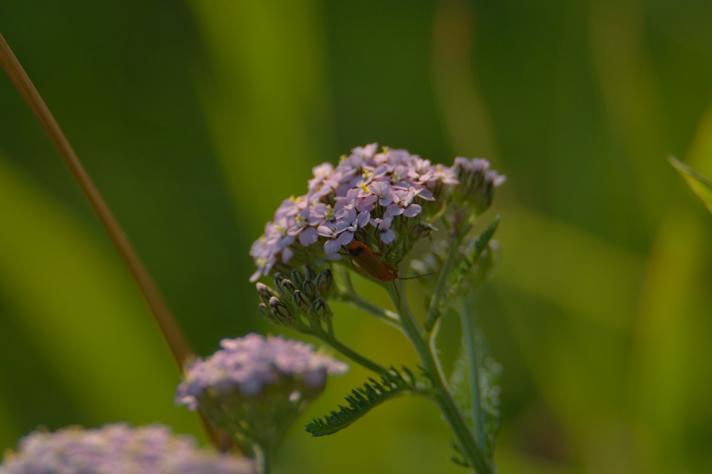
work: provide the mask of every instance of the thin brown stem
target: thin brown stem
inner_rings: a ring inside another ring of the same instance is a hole
[[[43,127],[90,203],[139,286],[171,350],[173,357],[181,367],[192,355],[190,348],[152,278],[139,258],[124,232],[77,156],[74,150],[49,109],[3,36],[0,33],[0,63],[14,85]]]
[[[129,241],[120,225],[80,161],[73,148],[36,88],[2,34],[0,34],[0,64],[30,109],[34,114],[58,151],[61,157],[78,183],[106,230],[115,246],[138,285],[173,356],[180,369],[194,356],[174,317],[155,283]],[[204,425],[213,443],[218,447],[222,444],[214,430],[203,420]]]
[[[154,282],[104,199],[80,161],[56,120],[3,36],[0,33],[0,63],[14,85],[49,136],[57,150],[84,193],[132,274],[141,290],[166,341],[170,347],[173,357],[180,367],[192,357],[192,353],[175,320]]]

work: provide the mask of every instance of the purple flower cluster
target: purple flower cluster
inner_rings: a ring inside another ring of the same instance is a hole
[[[309,345],[279,337],[266,337],[256,334],[250,334],[241,338],[225,339],[220,343],[222,348],[206,360],[199,360],[191,365],[177,391],[176,402],[195,410],[203,394],[231,397],[237,394],[246,397],[257,397],[268,387],[285,381],[294,382],[309,389],[319,391],[325,386],[327,375],[343,373],[348,369],[346,365],[329,357],[315,353]]]
[[[451,167],[435,164],[405,151],[384,149],[379,152],[376,144],[356,148],[335,167],[327,162],[315,167],[305,195],[286,199],[277,210],[273,220],[266,225],[265,232],[253,245],[250,253],[259,268],[250,281],[255,281],[268,274],[276,264],[288,264],[297,252],[307,252],[321,244],[319,253],[330,259],[339,259],[341,249],[361,234],[374,235],[379,243],[387,246],[396,240],[398,226],[394,225],[397,220],[414,219],[421,215],[424,206],[436,200],[443,187],[458,184],[455,174]]]
[[[172,435],[167,428],[157,425],[139,428],[132,428],[124,424],[113,424],[97,429],[68,428],[53,433],[35,432],[22,439],[17,453],[10,454],[0,468],[1,474],[151,474],[251,474],[255,472],[251,461],[205,451],[197,449],[192,437]]]
[[[489,161],[482,159],[471,159],[460,157],[456,157],[452,168],[460,182],[457,188],[457,194],[463,199],[473,205],[477,213],[483,212],[490,206],[494,195],[494,189],[502,184],[506,181],[506,177],[491,169]]]
[[[490,168],[490,164],[488,160],[475,158],[476,159],[470,159],[462,157],[456,157],[454,161],[453,170],[458,176],[462,176],[464,174],[468,174],[474,176],[482,174],[484,180],[492,183],[494,187],[498,187],[506,181],[506,177],[500,174],[496,171]]]

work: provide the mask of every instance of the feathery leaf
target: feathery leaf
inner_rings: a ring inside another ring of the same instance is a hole
[[[478,442],[488,458],[493,457],[495,436],[500,426],[499,399],[500,388],[497,383],[502,367],[491,357],[485,339],[479,330],[473,327],[474,333],[463,336],[472,337],[471,346],[464,344],[451,376],[450,385],[453,391],[453,396],[467,423],[473,431]],[[453,459],[454,463],[458,457],[464,459],[456,448],[456,455]],[[469,376],[475,375],[474,382]],[[474,388],[472,382],[477,384]],[[473,390],[477,391],[473,396]],[[475,402],[478,406],[474,407]]]
[[[401,395],[418,389],[416,377],[409,368],[403,367],[401,371],[391,368],[387,374],[382,374],[379,381],[371,377],[361,386],[352,390],[345,398],[349,405],[339,405],[339,409],[331,412],[323,417],[314,419],[304,429],[315,437],[333,434],[345,428],[363,416],[373,408],[386,401]]]
[[[460,290],[465,279],[474,266],[475,266],[482,255],[489,247],[490,242],[496,231],[500,222],[500,218],[498,215],[493,222],[478,236],[472,244],[471,250],[468,254],[463,256],[464,257],[461,262],[453,273],[450,283],[450,296]],[[443,298],[443,300],[450,300],[450,298]]]

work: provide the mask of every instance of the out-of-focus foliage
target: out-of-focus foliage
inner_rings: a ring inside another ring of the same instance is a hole
[[[712,331],[712,220],[664,158],[673,154],[705,176],[712,176],[712,3],[703,1],[609,0],[531,2],[403,1],[322,2],[302,0],[288,2],[115,0],[66,2],[6,0],[0,3],[0,29],[25,65],[165,293],[196,351],[205,355],[217,348],[219,338],[275,329],[261,324],[249,276],[253,270],[247,249],[282,198],[302,191],[312,166],[372,140],[449,163],[453,155],[485,156],[508,176],[494,212],[504,216],[497,235],[502,253],[490,284],[478,292],[477,314],[494,358],[502,364],[502,425],[495,455],[502,473],[638,473],[701,472],[712,463],[712,393],[709,336]],[[65,169],[7,80],[1,78],[0,93],[0,451],[37,426],[94,425],[109,421],[164,422],[180,432],[200,433],[197,421],[171,403],[178,375],[138,293]],[[425,400],[402,398],[388,403],[337,435],[313,439],[297,425],[286,441],[277,472],[462,472],[442,462],[450,455],[449,434],[433,408]],[[352,344],[385,365],[413,364],[415,358],[399,335],[348,306],[334,304],[336,329]],[[334,382],[303,418],[301,426],[340,403],[342,395],[365,379],[365,371],[357,368]],[[445,318],[442,351],[459,348],[456,319]],[[358,288],[385,304],[386,296],[361,280]]]

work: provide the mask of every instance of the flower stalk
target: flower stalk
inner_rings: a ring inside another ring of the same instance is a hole
[[[312,335],[328,345],[346,357],[367,369],[380,375],[389,373],[387,369],[363,355],[352,349],[328,333],[312,331],[306,329],[301,332]]]
[[[407,304],[405,297],[398,289],[397,283],[393,282],[387,288],[392,301],[400,315],[404,330],[412,343],[419,357],[421,363],[430,375],[433,386],[433,398],[438,405],[456,437],[464,455],[471,466],[475,468],[478,474],[493,474],[492,468],[485,458],[482,451],[473,437],[472,433],[468,428],[450,393],[436,357],[430,345],[426,341],[425,336],[419,327]]]
[[[257,474],[270,474],[271,470],[271,452],[266,446],[262,445],[255,444],[253,447],[254,455],[255,462],[257,467]]]
[[[343,301],[352,305],[353,306],[358,308],[380,320],[398,329],[402,329],[399,319],[397,314],[384,308],[382,308],[362,298],[357,293],[344,293],[339,295],[339,298]]]
[[[361,297],[356,291],[353,285],[349,270],[343,268],[338,271],[345,286],[345,291],[341,291],[337,293],[337,297],[343,301],[348,303],[364,311],[382,321],[402,331],[402,328],[398,314],[381,307],[370,302]]]

